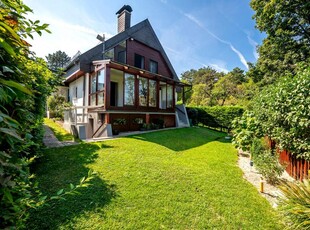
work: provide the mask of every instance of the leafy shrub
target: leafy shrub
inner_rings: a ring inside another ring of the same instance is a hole
[[[278,148],[287,150],[298,158],[310,160],[310,119],[309,115],[310,105],[310,90],[310,66],[297,72],[296,76],[289,76],[281,78],[277,83],[266,88],[254,99],[248,111],[239,119],[234,122],[234,142],[237,147],[244,149],[250,149],[252,142],[255,138],[260,138],[263,136],[267,136],[276,142]]]
[[[238,117],[239,117],[243,114],[244,110],[242,107],[234,106],[214,106],[212,107],[204,107],[204,109],[207,113],[213,117],[216,122],[217,123],[222,126],[226,128],[231,129],[233,120]]]
[[[280,163],[278,159],[278,155],[268,146],[265,139],[263,138],[254,138],[252,145],[250,149],[251,155],[255,165],[255,167],[259,172],[265,178],[268,183],[272,184],[276,184],[284,170],[284,168]]]
[[[125,118],[116,118],[118,119],[114,119],[112,124],[115,125],[126,125],[127,121]]]
[[[302,182],[295,182],[281,181],[279,188],[282,192],[284,196],[280,197],[279,208],[280,212],[286,217],[288,218],[291,223],[291,229],[310,229],[310,187],[309,180],[305,180]]]
[[[67,102],[64,96],[63,96],[59,94],[54,94],[49,97],[47,101],[48,108],[50,113],[50,117],[55,118],[59,118],[63,120],[64,116],[64,109],[68,107],[70,107],[70,103]]]
[[[248,110],[247,109],[242,116],[236,119],[232,122],[233,134],[233,139],[232,144],[233,142],[234,146],[245,151],[250,151],[250,150],[255,139],[259,139],[264,136],[264,132],[262,131],[260,123],[259,123],[255,117],[253,112]]]
[[[251,156],[255,158],[256,157],[260,154],[264,152],[264,151],[269,149],[265,142],[263,138],[260,139],[256,138],[255,138],[252,143],[252,145],[250,149]]]
[[[1,1],[0,27],[1,33],[0,58],[0,211],[0,229],[6,229],[23,228],[27,215],[27,209],[41,205],[38,193],[29,170],[29,165],[33,160],[37,154],[42,143],[42,125],[47,96],[53,91],[53,87],[59,83],[56,76],[49,70],[45,61],[32,55],[29,50],[29,44],[24,39],[33,37],[33,33],[42,34],[43,30],[47,31],[47,24],[40,24],[39,20],[34,21],[26,19],[25,15],[31,12],[31,9],[22,3],[22,1]]]
[[[188,117],[191,121],[193,126],[194,125],[198,125],[198,109],[194,107],[186,107]]]
[[[163,128],[164,126],[164,119],[160,118],[156,118],[152,119],[151,125],[152,124],[154,129]]]
[[[201,123],[206,126],[216,128],[225,128],[229,130],[230,130],[232,126],[232,122],[235,118],[240,117],[243,113],[243,109],[242,107],[234,106],[214,106],[212,107],[187,107],[187,112],[189,117],[194,125]]]
[[[274,153],[270,150],[264,150],[263,152],[254,156],[253,155],[253,159],[255,167],[259,172],[265,178],[268,183],[272,184],[276,184],[278,181],[279,176],[281,176],[284,171],[284,168],[280,163],[278,159],[278,155]]]

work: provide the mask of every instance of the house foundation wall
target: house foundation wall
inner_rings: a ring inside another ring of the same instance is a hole
[[[133,131],[138,131],[145,126],[150,126],[152,125],[159,128],[170,127],[175,127],[175,115],[155,114],[123,114],[119,113],[121,114],[109,114],[112,127],[112,130],[116,130],[120,132]]]

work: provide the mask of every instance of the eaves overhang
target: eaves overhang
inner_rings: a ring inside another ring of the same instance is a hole
[[[66,78],[63,82],[66,84],[67,82],[67,84],[72,82],[73,81],[77,79],[83,75],[85,74],[85,72],[79,69],[77,70],[69,76],[67,77]]]
[[[171,76],[172,77],[165,76],[159,74],[153,73],[149,71],[142,69],[126,64],[118,62],[113,61],[109,61],[109,63],[108,65],[113,68],[113,67],[123,71],[126,72],[141,76],[142,77],[150,78],[155,79],[166,82],[174,83],[176,84],[183,83]]]

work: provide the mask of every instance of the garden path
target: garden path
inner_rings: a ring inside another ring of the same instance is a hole
[[[43,142],[44,144],[47,148],[60,147],[72,145],[75,145],[79,143],[72,141],[66,141],[62,142],[57,139],[54,134],[52,130],[46,125],[44,125],[44,133]]]
[[[244,178],[254,185],[262,196],[267,199],[274,208],[279,204],[277,204],[280,194],[281,194],[280,189],[277,188],[277,187],[267,183],[264,180],[264,192],[260,192],[260,183],[262,175],[255,168],[255,166],[251,166],[250,163],[250,158],[249,154],[239,151],[239,154],[238,165],[242,170],[244,174]],[[284,171],[280,178],[283,179],[290,180],[288,181],[293,181],[294,179],[288,175],[286,171]]]

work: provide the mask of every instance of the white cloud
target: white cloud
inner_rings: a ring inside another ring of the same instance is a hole
[[[183,13],[183,15],[196,24],[203,29],[205,29],[203,24],[196,18],[192,15],[190,14]]]
[[[225,64],[222,63],[224,62],[219,62],[221,63],[209,63],[209,66],[213,67],[214,69],[220,72],[228,73],[230,71],[226,68]]]
[[[228,73],[230,71],[226,68],[226,64],[224,61],[220,60],[213,60],[211,64],[211,62],[207,64],[204,63],[191,55],[187,55],[184,53],[188,53],[186,51],[182,50],[182,52],[180,52],[169,47],[164,47],[170,54],[175,56],[176,57],[181,61],[185,63],[191,63],[191,66],[193,66],[193,62],[199,65],[198,68],[205,67],[211,67],[220,72]],[[184,71],[188,69],[188,68],[184,70]],[[183,60],[180,60],[181,59]]]
[[[79,13],[79,20],[74,20],[74,22],[70,22],[69,20],[63,19],[52,13],[44,8],[38,7],[34,14],[27,15],[28,18],[35,20],[39,18],[41,23],[45,23],[49,24],[48,29],[53,33],[49,34],[44,32],[41,36],[34,34],[34,40],[28,39],[26,40],[32,45],[31,50],[35,52],[37,56],[45,58],[44,57],[59,50],[66,52],[71,57],[79,51],[84,52],[100,43],[95,37],[99,34],[105,34],[105,38],[108,39],[114,35],[107,32],[94,30],[92,26],[96,24],[87,14]],[[27,0],[27,1],[31,3],[31,1]]]
[[[247,36],[248,40],[250,44],[253,48],[253,55],[257,61],[257,58],[258,60],[259,55],[257,51],[257,49],[258,43],[252,39],[248,34]]]
[[[40,57],[45,57],[48,53],[53,53],[59,50],[66,52],[70,56],[72,56],[79,51],[84,52],[100,43],[96,38],[99,33],[100,35],[105,34],[106,40],[114,35],[104,32],[96,31],[91,28],[86,27],[78,24],[74,24],[58,19],[51,17],[41,20],[49,24],[49,29],[53,34],[42,33],[44,34],[41,36],[34,36],[34,40],[27,41],[32,45],[31,51],[32,50]]]
[[[239,58],[240,62],[248,69],[248,65],[246,60],[242,53],[234,47],[231,43],[231,42],[226,41],[220,38],[205,27],[202,22],[201,22],[196,18],[192,15],[191,14],[187,14],[183,13],[183,15],[193,22],[209,34],[214,38],[220,42],[229,46],[232,51],[236,53]]]
[[[230,48],[237,54],[242,64],[248,69],[249,69],[248,65],[246,60],[240,51],[235,48],[232,44],[230,44]]]

